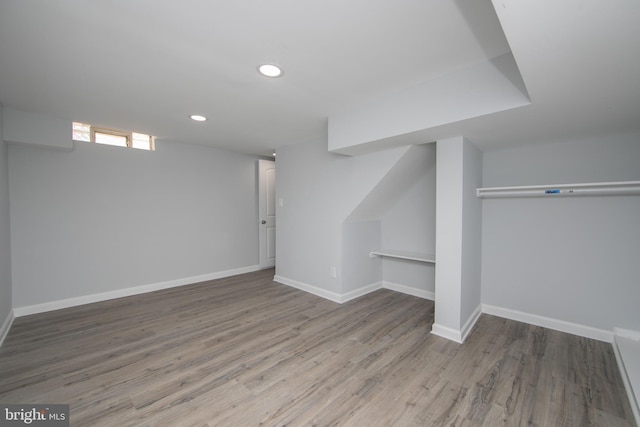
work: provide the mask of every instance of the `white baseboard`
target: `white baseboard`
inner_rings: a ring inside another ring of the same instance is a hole
[[[463,326],[461,330],[462,341],[464,342],[472,330],[479,318],[482,313],[482,306],[480,303],[476,308],[471,314]]]
[[[279,283],[301,290],[337,303],[343,303],[342,295],[337,293],[320,288],[315,286],[291,279],[281,276],[275,275],[273,280]]]
[[[623,381],[631,408],[635,418],[636,425],[640,426],[640,332],[625,330],[614,328],[614,341],[612,345],[616,359]]]
[[[464,343],[463,342],[462,335],[461,331],[446,327],[439,324],[434,323],[432,326],[431,333],[438,336],[442,337],[460,344]]]
[[[1,347],[10,329],[15,317],[13,312],[15,311],[11,310],[0,328],[0,347]]]
[[[640,331],[629,330],[615,327],[613,329],[614,337],[618,337],[625,338],[635,341],[640,341]]]
[[[276,275],[274,281],[308,292],[312,294],[341,304],[367,294],[383,288],[402,293],[430,300],[434,300],[435,296],[433,292],[418,289],[404,285],[384,281],[378,282],[341,294],[323,289],[315,286],[284,277]]]
[[[145,285],[78,297],[32,305],[14,308],[13,313],[17,317],[34,314],[66,308],[118,298],[141,294],[155,291],[223,278],[246,273],[257,271],[262,269],[259,265],[245,267],[179,279],[152,284]]]
[[[370,285],[359,288],[341,295],[341,302],[346,302],[355,299],[359,297],[383,288],[383,282],[378,282]]]
[[[464,342],[472,330],[482,313],[481,306],[479,304],[471,314],[460,330],[453,329],[436,323],[432,324],[432,333],[439,336],[461,344]]]
[[[435,300],[435,293],[431,291],[424,290],[411,287],[404,285],[386,281],[382,281],[382,286],[383,288],[406,294],[417,297],[433,301]]]
[[[482,304],[482,312],[488,314],[547,328],[576,335],[601,341],[613,343],[613,332],[601,329],[551,318],[490,305]]]

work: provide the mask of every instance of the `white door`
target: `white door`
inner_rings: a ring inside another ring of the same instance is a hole
[[[276,176],[275,162],[267,160],[258,160],[259,176],[259,225],[260,267],[270,267],[275,266],[276,248],[275,242],[276,236],[276,208],[275,204],[276,200],[275,194]]]

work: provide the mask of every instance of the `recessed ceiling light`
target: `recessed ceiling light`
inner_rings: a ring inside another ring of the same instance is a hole
[[[205,121],[208,119],[204,116],[200,115],[194,115],[196,114],[192,115],[191,114],[190,118],[195,121]]]
[[[281,68],[275,65],[271,64],[263,64],[258,67],[258,71],[263,75],[269,77],[277,77],[282,76],[283,72]]]

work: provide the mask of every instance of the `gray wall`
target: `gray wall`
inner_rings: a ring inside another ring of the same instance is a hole
[[[211,148],[174,142],[159,141],[155,152],[76,142],[75,150],[67,152],[24,145],[10,145],[9,162],[13,265],[13,304],[18,307],[204,275],[258,264],[256,158]]]
[[[458,136],[437,141],[436,214],[436,258],[437,262],[435,272],[436,289],[435,296],[435,318],[432,330],[435,334],[463,343],[476,316],[480,311],[481,305],[481,249],[482,231],[480,218],[481,212],[481,203],[475,196],[475,189],[481,185],[482,173],[482,154],[468,139]]]
[[[2,108],[0,108],[0,327],[10,315],[12,308],[12,290],[11,267],[10,211],[9,204],[9,185],[8,162],[8,152],[7,147],[2,138]]]
[[[482,217],[482,201],[476,197],[476,189],[482,186],[483,165],[482,154],[472,142],[465,139],[463,156],[462,215],[462,236],[461,291],[460,320],[462,326],[471,318],[475,311],[480,308],[481,300]]]
[[[277,175],[277,199],[283,201],[283,207],[277,204],[276,275],[336,293],[341,293],[341,267],[342,245],[341,230],[349,182],[344,182],[352,166],[353,158],[327,152],[326,141],[313,142],[278,148],[276,161]],[[330,272],[331,266],[336,268],[336,278],[331,277]]]
[[[427,204],[429,183],[422,179],[429,170],[429,155],[434,163],[433,147],[403,147],[352,157],[348,157],[327,152],[326,141],[318,141],[279,148],[277,158],[277,198],[284,202],[277,212],[277,276],[341,295],[383,280],[381,259],[368,257],[368,253],[382,245],[383,217],[387,223],[387,230],[410,242],[411,247],[399,247],[394,249],[425,250],[431,245],[428,241],[429,217],[419,213],[431,209]],[[422,279],[412,281],[420,290],[429,286]],[[399,203],[402,212],[385,213]],[[331,267],[336,267],[336,277],[331,277]],[[419,193],[420,200],[412,200],[411,196]],[[418,218],[419,224],[406,221]],[[424,237],[420,237],[424,228]],[[414,209],[421,211],[408,212]]]
[[[388,207],[382,217],[382,248],[405,250],[435,254],[436,164],[435,144],[427,144],[413,148],[420,150],[424,164],[423,173],[407,188],[400,188],[396,190],[400,195],[394,204]],[[435,268],[434,264],[390,258],[382,258],[384,282],[403,285],[432,293],[435,291]],[[415,151],[410,155],[418,155]]]
[[[506,199],[487,199],[483,201],[482,303],[606,330],[616,327],[640,331],[638,304],[640,297],[640,196],[607,196],[601,197]],[[560,142],[484,153],[484,187],[499,186],[640,180],[640,134],[630,135],[616,135],[588,140]]]
[[[372,220],[370,221],[347,222],[342,225],[343,253],[342,286],[342,293],[344,293],[381,282],[383,278],[382,261],[376,257],[372,258],[368,255],[372,250],[381,248],[381,221]]]

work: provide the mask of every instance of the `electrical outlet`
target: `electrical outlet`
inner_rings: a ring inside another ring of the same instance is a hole
[[[330,276],[333,278],[337,278],[337,271],[336,267],[331,267],[330,270]]]

